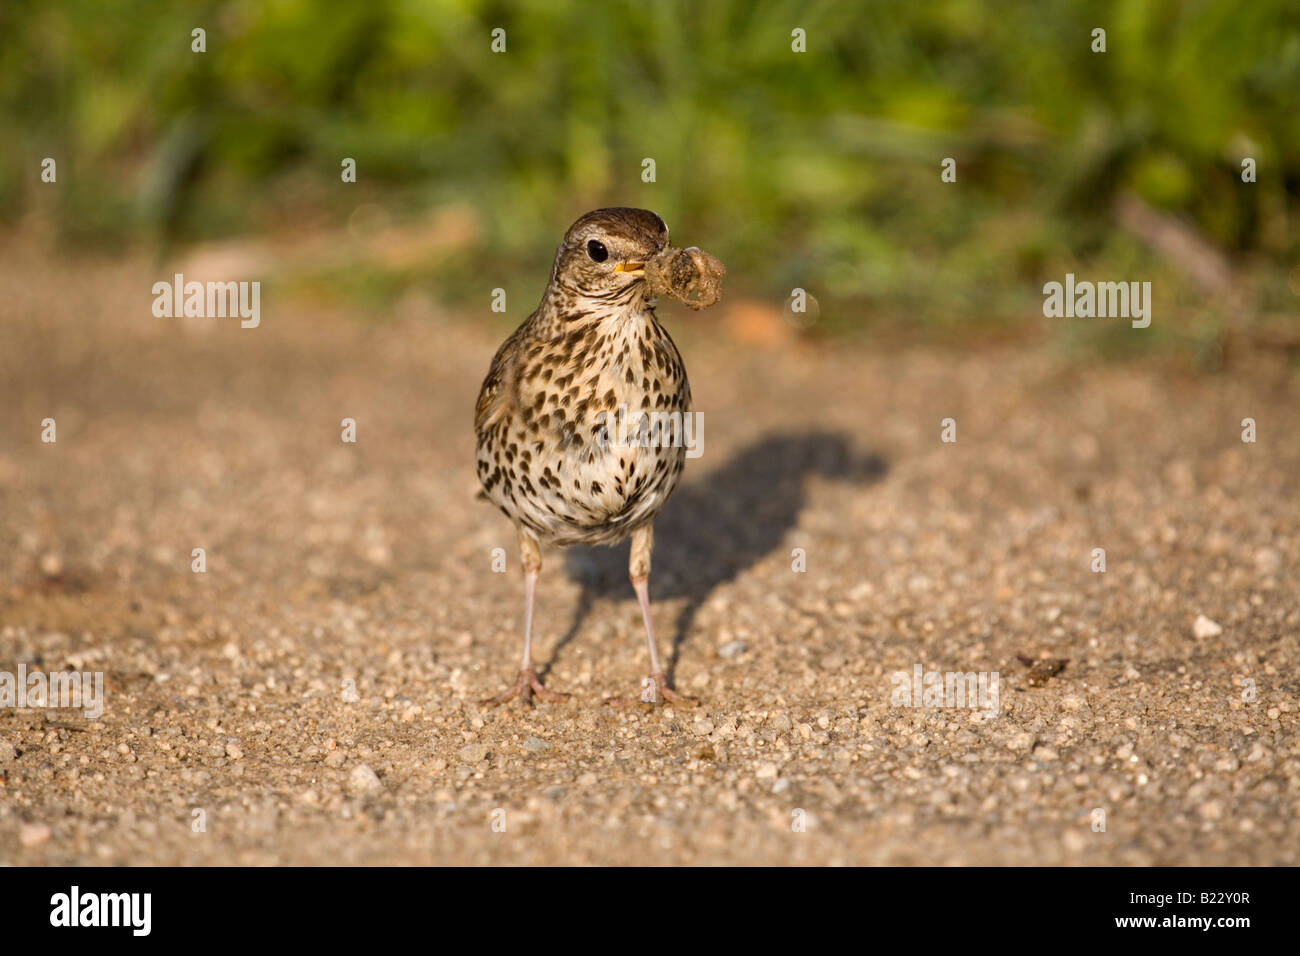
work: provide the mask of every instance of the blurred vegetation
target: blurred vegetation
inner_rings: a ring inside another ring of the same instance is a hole
[[[1295,224],[1300,213],[1300,5],[1294,0],[938,0],[855,3],[735,0],[487,2],[483,0],[254,0],[161,4],[139,0],[11,0],[0,8],[0,94],[6,143],[0,159],[0,215],[15,225],[37,210],[49,214],[62,242],[171,246],[200,239],[337,230],[345,237],[386,225],[452,229],[458,237],[393,265],[380,260],[322,274],[364,297],[388,297],[417,282],[453,300],[500,284],[531,309],[562,229],[582,211],[605,204],[641,205],[662,213],[680,244],[700,244],[727,262],[732,286],[779,303],[798,285],[818,296],[825,328],[858,324],[863,316],[902,318],[937,330],[1040,313],[1042,283],[1074,270],[1081,278],[1154,280],[1161,290],[1155,330],[1177,304],[1208,308],[1184,263],[1117,221],[1116,202],[1126,194],[1184,226],[1247,277],[1252,311],[1291,314],[1300,288]],[[39,184],[40,161],[59,159],[59,190]],[[340,182],[341,158],[357,159],[358,184]],[[957,159],[957,183],[940,182],[942,158]],[[206,29],[207,53],[190,52],[194,27]],[[1258,162],[1258,183],[1241,182],[1241,161]],[[506,30],[507,53],[492,53],[490,30]],[[794,27],[807,31],[807,53],[790,50]],[[1095,27],[1106,29],[1107,53],[1090,50]],[[656,160],[657,182],[640,180],[645,156]]]

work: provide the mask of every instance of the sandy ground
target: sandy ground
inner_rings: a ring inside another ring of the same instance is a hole
[[[636,692],[645,664],[641,627],[619,549],[548,553],[539,597],[539,666],[568,704],[486,709],[476,701],[505,687],[514,670],[523,595],[512,531],[500,515],[472,500],[472,404],[493,349],[508,330],[494,317],[447,319],[414,294],[385,323],[362,323],[338,306],[286,302],[264,287],[261,326],[153,318],[150,285],[170,272],[144,261],[50,264],[14,246],[0,265],[0,670],[103,672],[107,701],[98,720],[67,710],[0,708],[0,863],[1229,864],[1300,862],[1297,631],[1300,627],[1300,385],[1273,365],[1199,377],[1147,363],[1101,366],[1034,345],[964,353],[741,345],[718,333],[717,313],[664,307],[690,371],[706,445],[660,520],[653,587],[657,623],[680,688],[702,699],[698,708],[616,711],[604,698]],[[893,673],[999,672],[998,712],[892,702]],[[357,420],[357,444],[340,441],[342,418]],[[1258,443],[1241,442],[1242,418],[1257,420]],[[940,442],[940,421],[957,420],[957,443]],[[57,419],[57,443],[40,442],[43,418]],[[191,572],[192,548],[205,548],[207,573]],[[493,548],[506,549],[508,573],[493,573]],[[1106,573],[1093,572],[1093,548],[1105,548]]]

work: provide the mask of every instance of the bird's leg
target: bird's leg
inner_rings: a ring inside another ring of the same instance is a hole
[[[649,652],[651,673],[642,681],[642,690],[638,699],[612,698],[610,703],[616,706],[625,706],[638,703],[657,704],[668,701],[685,706],[693,706],[696,701],[673,690],[669,685],[661,664],[654,634],[648,590],[648,584],[653,544],[653,525],[647,524],[633,532],[629,565],[629,577],[636,593],[645,626]]]
[[[516,683],[502,693],[483,702],[485,704],[500,704],[517,697],[529,704],[534,694],[543,700],[557,702],[565,700],[569,695],[548,690],[542,683],[533,667],[531,646],[536,586],[542,563],[539,545],[536,538],[521,529],[519,537],[525,581],[525,606],[524,635],[521,668]]]

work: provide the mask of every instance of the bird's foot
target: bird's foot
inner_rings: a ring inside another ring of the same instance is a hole
[[[655,705],[669,703],[684,707],[693,707],[699,702],[695,699],[678,693],[669,686],[666,676],[662,673],[656,673],[643,678],[641,694],[636,698],[615,697],[609,700],[610,705],[620,707],[643,705]]]
[[[521,670],[515,683],[502,693],[484,700],[480,704],[487,706],[502,704],[518,697],[526,704],[531,704],[534,695],[547,702],[562,702],[571,695],[550,690],[543,685],[535,670],[527,668]]]

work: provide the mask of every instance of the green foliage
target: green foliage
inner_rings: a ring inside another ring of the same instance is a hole
[[[853,302],[931,320],[1037,309],[1041,283],[1084,261],[1120,262],[1151,277],[1150,253],[1114,236],[1113,202],[1124,191],[1185,219],[1227,252],[1282,270],[1295,260],[1300,161],[1300,7],[1292,0],[1149,0],[796,2],[792,0],[556,0],[510,3],[475,0],[235,0],[197,5],[65,0],[0,6],[0,91],[9,143],[0,165],[1,213],[14,220],[38,197],[40,157],[60,161],[59,220],[68,238],[183,240],[277,228],[303,219],[341,225],[360,202],[381,204],[398,222],[451,203],[472,207],[482,226],[477,241],[499,261],[546,261],[562,227],[583,211],[607,203],[656,208],[683,242],[702,244],[726,260],[734,283],[779,298],[797,284],[816,291],[823,304]],[[1258,160],[1259,183],[1243,185],[1239,165],[1246,155]],[[465,266],[458,256],[456,272],[429,261],[430,274],[453,285]],[[357,159],[359,184],[339,183],[343,156]],[[942,158],[957,159],[957,184],[940,183]],[[490,52],[491,29],[506,30],[507,53]],[[207,29],[207,53],[192,53],[190,32]],[[1091,52],[1093,28],[1107,30],[1107,53]],[[658,182],[640,181],[644,157],[656,160]],[[807,53],[790,50],[794,27],[807,31]]]

